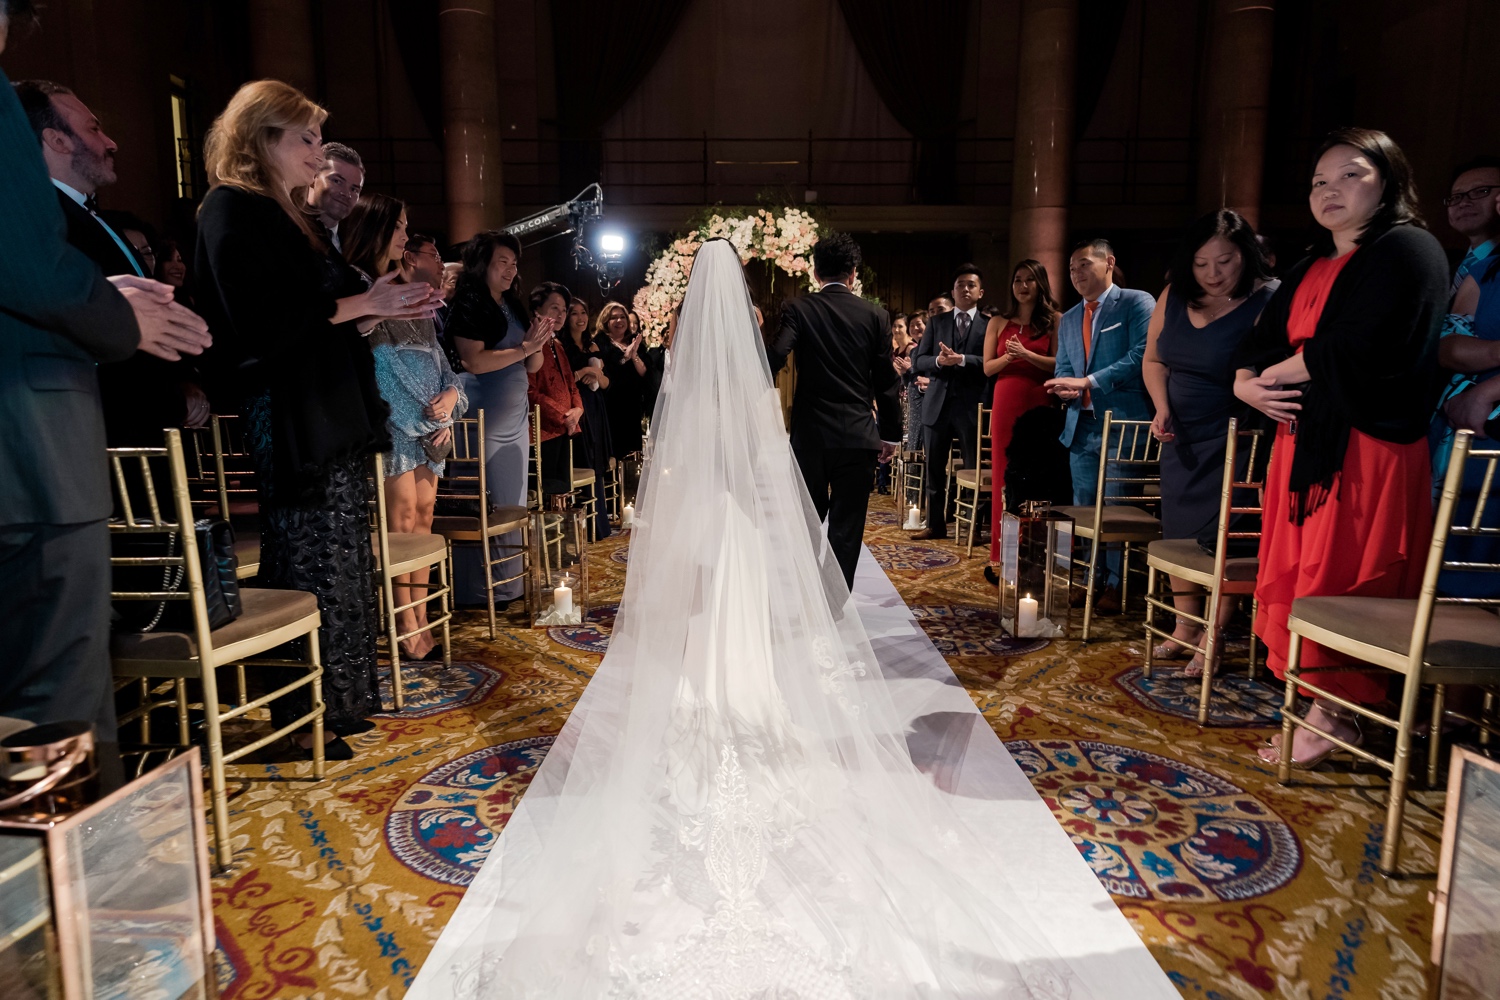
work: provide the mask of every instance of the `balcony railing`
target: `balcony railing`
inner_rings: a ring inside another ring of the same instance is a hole
[[[799,204],[813,192],[818,203],[850,205],[902,205],[915,203],[916,140],[887,137],[738,137],[703,135],[602,140],[600,178],[610,204],[690,205],[755,203],[762,195]],[[1196,142],[1192,137],[1080,139],[1074,153],[1072,203],[1080,205],[1188,205],[1193,201],[1196,178]],[[428,139],[339,137],[359,149],[367,165],[367,188],[391,192],[415,205],[442,205],[443,175],[440,146]],[[961,204],[1006,205],[1011,201],[1014,143],[1011,137],[962,137],[956,140],[957,201]],[[556,203],[560,193],[559,166],[568,142],[547,138],[507,140],[503,145],[506,205],[515,208]]]

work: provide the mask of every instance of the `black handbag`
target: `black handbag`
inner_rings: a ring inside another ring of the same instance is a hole
[[[204,518],[193,523],[210,629],[219,629],[239,618],[243,611],[238,580],[233,528],[227,521]],[[194,626],[190,600],[166,600],[157,602],[121,600],[114,603],[116,632],[193,632]],[[180,566],[162,567],[119,567],[113,572],[116,590],[183,592],[186,585],[185,568]],[[175,556],[180,544],[178,533],[143,535],[120,534],[114,536],[112,550],[116,556]]]

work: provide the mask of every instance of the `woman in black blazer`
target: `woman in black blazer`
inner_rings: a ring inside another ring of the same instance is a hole
[[[201,208],[195,261],[197,303],[217,338],[208,363],[224,390],[239,402],[256,466],[261,518],[261,582],[267,587],[315,593],[321,614],[322,684],[330,759],[349,759],[353,752],[337,737],[368,730],[365,717],[381,709],[376,669],[377,618],[368,517],[370,455],[391,447],[386,428],[387,409],[375,385],[372,355],[362,336],[381,319],[431,317],[437,295],[430,287],[393,284],[389,275],[369,287],[342,261],[290,193],[310,182],[322,163],[320,126],[327,113],[290,85],[264,79],[242,86],[208,132],[204,154],[212,187]],[[308,711],[308,696],[303,689],[270,705],[278,729]],[[310,748],[311,735],[299,734],[298,745]]]

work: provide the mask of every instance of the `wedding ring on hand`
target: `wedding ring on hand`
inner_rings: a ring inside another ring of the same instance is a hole
[[[399,302],[403,305],[406,305],[408,302],[408,295],[402,295]]]

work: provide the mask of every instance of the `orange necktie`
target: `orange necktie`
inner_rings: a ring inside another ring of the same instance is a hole
[[[1085,302],[1085,310],[1082,320],[1082,336],[1085,365],[1084,376],[1086,379],[1089,358],[1091,354],[1092,330],[1092,324],[1093,316],[1099,306],[1097,300],[1092,302]],[[1084,409],[1092,409],[1091,392],[1087,387],[1083,390],[1082,405]]]

